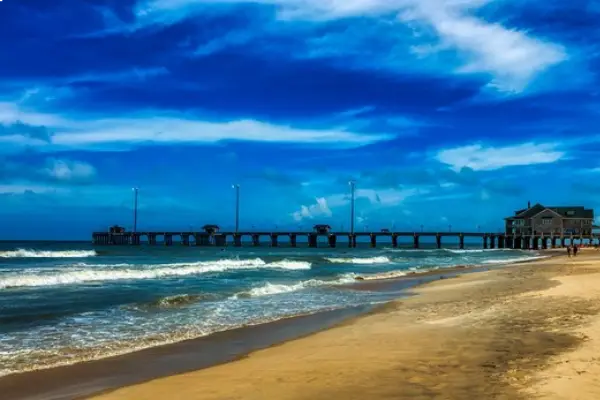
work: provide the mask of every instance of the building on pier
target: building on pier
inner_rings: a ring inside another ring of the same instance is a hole
[[[109,228],[109,233],[112,234],[124,234],[125,232],[125,228],[119,226],[119,225],[115,225]]]
[[[583,206],[570,206],[548,207],[538,203],[532,206],[528,202],[528,207],[524,209],[515,211],[513,216],[505,218],[505,233],[508,235],[545,235],[549,236],[578,235],[592,235],[593,224],[594,220],[594,211]]]
[[[313,227],[314,232],[318,234],[327,234],[331,231],[331,227],[330,225],[322,224],[318,224]]]
[[[210,234],[214,234],[219,232],[220,231],[220,227],[218,225],[212,224],[206,224],[208,225],[204,225],[202,228],[206,233]]]

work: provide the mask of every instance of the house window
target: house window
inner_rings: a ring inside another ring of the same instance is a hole
[[[542,225],[551,225],[552,223],[552,218],[546,218],[542,219]]]
[[[571,210],[569,211],[567,211],[566,214],[567,216],[571,216],[575,215],[575,211]]]

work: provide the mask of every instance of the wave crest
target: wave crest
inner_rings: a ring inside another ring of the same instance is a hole
[[[36,250],[30,249],[18,249],[11,251],[0,251],[0,258],[82,258],[93,257],[97,255],[96,251],[92,250],[89,251],[79,250],[51,251]]]
[[[382,256],[377,257],[363,258],[325,258],[328,262],[333,263],[358,264],[385,264],[393,262],[387,257]]]
[[[526,262],[538,260],[552,257],[550,256],[526,256],[522,257],[509,259],[492,259],[486,260],[481,262],[481,264],[491,265],[498,264],[498,265],[503,264],[510,264]]]
[[[183,306],[197,302],[208,297],[200,294],[193,295],[189,294],[182,294],[176,295],[163,297],[156,300],[148,304],[152,307],[163,308],[169,308]]]
[[[44,273],[14,274],[0,279],[0,289],[19,287],[46,286],[51,286],[75,284],[91,282],[106,281],[133,280],[155,279],[238,270],[255,269],[260,268],[293,270],[294,269],[310,269],[310,263],[289,261],[284,260],[268,264],[260,258],[243,260],[228,259],[190,263],[160,264],[152,267],[146,266],[138,266],[146,269],[125,268],[121,269],[109,269],[110,265],[98,265],[78,264],[79,268],[50,273]]]
[[[258,297],[288,293],[294,292],[313,287],[330,286],[342,285],[355,282],[356,275],[354,273],[350,273],[344,275],[337,279],[333,280],[323,280],[313,279],[291,284],[275,284],[268,282],[265,285],[251,289],[251,290],[238,293],[233,296],[234,299]]]
[[[382,280],[393,279],[407,276],[411,273],[416,273],[412,270],[405,270],[403,271],[393,271],[376,274],[361,275],[356,277],[356,280],[366,281],[377,280]]]

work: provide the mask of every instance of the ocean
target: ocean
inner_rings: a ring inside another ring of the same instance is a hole
[[[353,286],[362,284],[357,278],[368,280],[395,278],[410,274],[461,265],[497,265],[539,258],[539,253],[514,250],[448,249],[425,249],[421,250],[382,248],[294,248],[246,247],[240,248],[162,247],[93,247],[87,242],[2,242],[0,246],[0,376],[15,373],[97,359],[212,334],[245,326],[266,323],[286,318],[332,310],[383,303],[398,297],[399,292],[380,290],[354,290]]]

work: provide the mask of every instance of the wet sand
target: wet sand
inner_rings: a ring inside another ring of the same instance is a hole
[[[254,352],[242,359],[222,365],[123,388],[94,398],[103,400],[168,399],[365,399],[596,399],[600,398],[600,252],[584,251],[576,259],[561,257],[434,281],[414,291],[420,295],[395,301],[369,314],[306,337]]]

